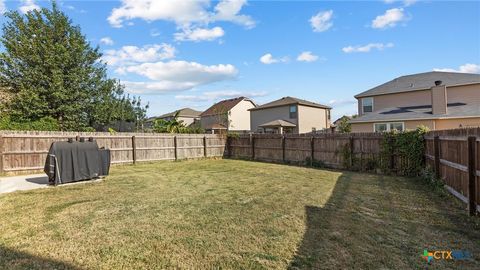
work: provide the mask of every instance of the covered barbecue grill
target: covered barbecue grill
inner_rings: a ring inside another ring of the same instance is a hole
[[[105,176],[109,174],[110,158],[110,150],[106,149],[99,149],[97,143],[92,139],[85,141],[82,139],[81,141],[55,142],[51,145],[45,164],[44,171],[48,176],[50,183],[55,185],[84,180],[97,178],[101,176]]]

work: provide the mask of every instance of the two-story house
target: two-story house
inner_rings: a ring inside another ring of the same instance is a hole
[[[450,129],[462,127],[480,127],[480,74],[476,74],[445,72],[427,72],[404,76],[395,79],[361,93],[355,96],[358,101],[358,117],[351,120],[352,132],[378,132],[394,130],[400,131],[414,129],[421,124],[432,130]]]
[[[200,119],[200,116],[201,112],[199,111],[194,110],[190,108],[183,108],[178,110],[156,117],[152,117],[147,119],[145,124],[146,128],[150,128],[153,127],[154,122],[158,119],[162,119],[168,121],[172,120],[175,116],[177,117],[177,121],[182,121],[182,123],[186,126],[190,126],[199,123]]]
[[[200,114],[201,127],[208,132],[215,133],[220,133],[228,131],[250,131],[250,114],[248,110],[257,106],[251,99],[244,97],[239,97],[221,101],[213,105],[202,113]]]
[[[281,134],[286,133],[308,133],[323,130],[330,127],[330,115],[331,107],[324,105],[292,97],[285,97],[254,108],[250,109],[251,129],[253,132],[266,133],[277,133]]]

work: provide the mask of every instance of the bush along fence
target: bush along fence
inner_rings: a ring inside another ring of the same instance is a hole
[[[425,134],[426,148],[425,154],[427,167],[433,170],[435,178],[441,180],[445,185],[448,191],[467,204],[469,209],[469,213],[474,216],[480,209],[480,128],[469,128],[465,129],[434,131]]]
[[[91,137],[95,139],[100,147],[104,147],[111,150],[112,164],[142,162],[147,161],[174,160],[211,157],[220,157],[224,156],[226,140],[224,136],[209,134],[163,134],[141,133],[122,133],[112,134],[108,133],[66,132],[26,132],[2,131],[0,134],[0,173],[5,174],[22,174],[42,171],[50,145],[56,141],[65,141],[69,138]]]

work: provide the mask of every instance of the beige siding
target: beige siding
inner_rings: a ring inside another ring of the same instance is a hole
[[[480,116],[477,118],[471,118],[451,119],[439,119],[435,121],[435,129],[439,130],[446,129],[453,129],[463,127],[480,127]]]
[[[411,120],[407,121],[383,121],[367,123],[352,123],[352,132],[374,132],[374,123],[378,123],[399,122],[403,122],[406,130],[413,130],[417,128],[418,126],[422,125],[427,127],[431,130],[435,129],[435,127],[434,120]]]
[[[196,118],[190,117],[178,117],[179,122],[180,121],[183,121],[183,124],[186,126],[188,126],[194,123],[195,119]]]
[[[424,90],[394,94],[374,96],[373,99],[374,107],[374,111],[381,110],[386,108],[406,106],[427,105],[432,105],[431,89],[427,90]],[[447,103],[463,102],[470,104],[480,104],[480,84],[474,84],[472,85],[468,85],[451,87],[447,87]],[[361,113],[361,97],[358,101],[358,108],[359,116]]]
[[[299,133],[307,133],[312,131],[312,128],[315,128],[317,130],[322,130],[329,127],[326,113],[326,109],[312,107],[299,105],[298,108],[298,116],[299,122],[298,126],[299,130]]]
[[[480,107],[480,84],[472,84],[474,85],[469,85],[453,87],[448,87],[447,89],[447,93],[448,103],[465,102],[463,103],[472,104],[478,104]]]
[[[286,106],[276,107],[257,110],[251,111],[251,131],[256,132],[259,126],[265,123],[276,120],[284,120],[293,123],[297,125],[298,124],[297,119],[289,119],[289,105]]]
[[[229,111],[229,125],[230,123],[229,130],[230,130],[236,131],[245,130],[249,131],[250,129],[250,113],[248,110],[255,107],[255,106],[252,102],[247,100],[243,100],[235,106]]]
[[[418,91],[402,93],[385,95],[373,96],[373,110],[376,111],[381,110],[386,108],[408,106],[431,105],[431,93],[430,90]]]
[[[225,126],[227,126],[227,121],[226,117],[218,115],[212,115],[208,116],[202,116],[201,119],[201,126],[203,129],[207,129],[209,127],[214,124],[221,124]]]

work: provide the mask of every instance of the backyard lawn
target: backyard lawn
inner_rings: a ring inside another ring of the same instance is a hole
[[[400,269],[425,268],[427,262],[420,257],[424,249],[452,250],[457,249],[469,251],[474,258],[466,261],[432,261],[434,269],[467,268],[478,269],[480,265],[480,228],[478,218],[469,218],[463,206],[448,196],[440,196],[415,179],[323,170],[256,162],[228,160],[200,160],[198,161],[164,162],[114,167],[109,177],[104,181],[0,195],[0,269],[161,269],[170,268],[193,269],[283,269],[287,268],[296,269]]]

